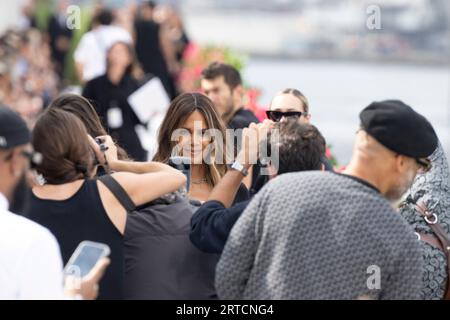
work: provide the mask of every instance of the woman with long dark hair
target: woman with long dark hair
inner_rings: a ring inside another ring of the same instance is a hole
[[[233,148],[227,148],[227,138],[224,124],[217,113],[212,101],[204,95],[199,93],[185,93],[176,98],[171,104],[160,128],[158,140],[158,150],[153,160],[167,163],[171,156],[188,156],[191,161],[191,182],[189,194],[189,198],[202,202],[207,201],[210,193],[214,187],[226,173],[228,169],[226,164],[228,160],[232,159]],[[236,197],[237,202],[248,199],[248,192],[243,184]],[[211,136],[212,129],[217,135]],[[205,160],[209,159],[208,164]]]
[[[198,300],[215,298],[214,279],[215,266],[218,260],[218,256],[204,253],[195,248],[189,239],[191,217],[195,209],[185,198],[176,196],[176,201],[170,204],[153,203],[136,208],[127,218],[124,239],[124,262],[125,266],[124,283],[124,299],[155,299]],[[67,94],[59,97],[50,104],[48,110],[57,109],[66,111],[75,115],[84,123],[89,134],[94,137],[106,134],[94,109],[88,100],[81,96],[72,94]],[[122,167],[122,170],[132,170],[137,168],[130,161],[124,151],[117,146],[119,159],[127,160],[131,164],[127,167]],[[179,261],[175,265],[173,261]],[[99,175],[105,172],[98,172]],[[158,259],[153,258],[158,255]]]

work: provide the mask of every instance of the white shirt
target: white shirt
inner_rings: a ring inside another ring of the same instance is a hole
[[[106,58],[107,52],[114,43],[119,42],[124,42],[130,44],[133,42],[131,35],[126,29],[116,26],[106,26],[102,25],[91,31],[84,34],[74,54],[75,62],[83,65],[83,80],[87,82],[106,73]]]
[[[8,211],[8,202],[4,195],[0,193],[0,300],[43,300],[64,299],[63,290],[63,277],[62,262],[59,247],[57,242],[53,235],[45,228],[25,218],[16,215]]]

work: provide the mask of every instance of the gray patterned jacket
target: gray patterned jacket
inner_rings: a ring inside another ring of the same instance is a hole
[[[366,296],[375,299],[419,299],[422,285],[422,257],[419,243],[411,227],[396,212],[388,201],[375,189],[366,183],[351,177],[327,172],[302,172],[282,175],[268,183],[253,199],[232,230],[216,270],[216,288],[220,299],[354,299]],[[368,286],[375,265],[379,269],[380,287]]]
[[[428,173],[417,176],[408,194],[404,204],[400,208],[400,213],[413,228],[420,233],[433,234],[431,230],[418,212],[414,209],[414,202],[423,201],[430,211],[438,216],[439,222],[446,232],[450,232],[450,172],[448,162],[442,147],[440,144],[431,157],[433,167]],[[424,260],[424,269],[422,294],[424,299],[442,299],[444,295],[447,281],[447,273],[446,269],[447,265],[446,257],[442,251],[422,241],[422,248]]]

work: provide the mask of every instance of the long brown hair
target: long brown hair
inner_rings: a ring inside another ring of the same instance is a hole
[[[144,77],[144,73],[140,64],[138,60],[137,59],[136,53],[133,46],[130,44],[126,42],[122,41],[118,41],[114,43],[113,43],[109,48],[106,55],[106,59],[107,71],[110,69],[110,65],[109,58],[110,53],[113,48],[118,45],[122,45],[125,46],[128,52],[130,58],[130,62],[125,71],[125,74],[131,76],[137,80],[142,80]]]
[[[212,102],[207,96],[199,93],[185,93],[173,100],[161,125],[158,138],[158,150],[153,160],[166,163],[168,162],[177,143],[171,139],[175,130],[179,129],[186,119],[193,113],[197,111],[205,118],[207,129],[215,129],[221,132],[223,141],[220,142],[225,149],[226,138],[225,127]],[[224,161],[217,163],[215,158],[211,165],[207,165],[208,169],[206,175],[206,179],[211,186],[215,186],[227,171],[227,167]],[[223,154],[228,151],[222,150]]]
[[[108,135],[107,131],[104,128],[98,115],[93,106],[89,101],[89,100],[79,95],[73,94],[63,94],[51,102],[48,109],[56,109],[63,110],[75,115],[82,121],[86,128],[89,135],[90,135],[94,138],[96,137]],[[117,148],[118,160],[131,160],[126,151],[116,144]]]
[[[42,175],[48,184],[59,185],[90,177],[94,171],[94,154],[89,142],[87,135],[87,131],[81,120],[71,113],[62,110],[54,109],[49,109],[43,113],[37,121],[33,131],[32,143],[35,150],[43,155],[42,163],[38,165],[36,169],[38,173]]]

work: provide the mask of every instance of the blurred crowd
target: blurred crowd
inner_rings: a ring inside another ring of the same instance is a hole
[[[38,17],[37,10],[44,10],[38,6],[38,1],[30,0],[23,6],[22,13],[16,24],[2,34],[0,38],[0,101],[16,110],[31,123],[49,101],[67,88],[73,90],[72,85],[84,84],[88,80],[92,80],[92,76],[83,76],[83,64],[82,59],[92,59],[94,64],[104,64],[98,59],[103,59],[110,44],[103,46],[94,38],[94,47],[82,48],[83,35],[87,33],[102,34],[107,41],[125,39],[132,45],[137,57],[137,65],[141,70],[141,78],[146,74],[159,77],[171,98],[175,97],[178,92],[177,77],[182,68],[183,53],[189,43],[182,21],[176,10],[169,6],[158,6],[152,2],[133,3],[124,7],[108,9],[99,1],[88,6],[82,6],[82,22],[90,21],[85,31],[70,28],[67,22],[70,14],[69,6],[80,2],[67,0],[48,3],[48,15],[42,24]],[[99,45],[100,57],[90,55]],[[105,32],[94,32],[106,26],[112,27]],[[114,34],[119,30],[123,34],[116,39]],[[106,70],[100,69],[100,73],[93,73],[96,77]],[[75,71],[71,72],[73,63],[75,63]]]

